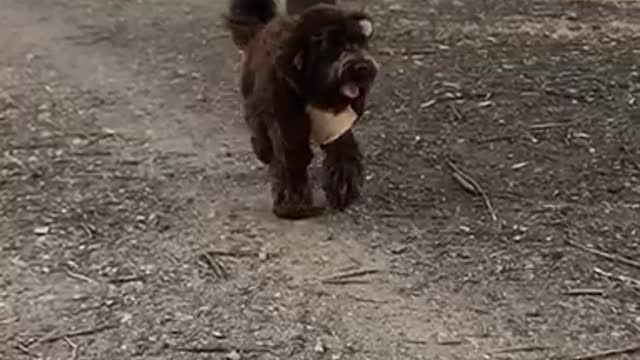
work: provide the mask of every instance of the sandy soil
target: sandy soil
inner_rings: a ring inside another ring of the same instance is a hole
[[[271,214],[266,170],[253,158],[242,121],[236,84],[238,54],[219,24],[225,1],[197,0],[0,0],[0,359],[370,359],[567,359],[640,344],[640,17],[640,5],[634,1],[374,0],[365,3],[378,22],[375,50],[383,68],[367,113],[356,130],[367,152],[367,184],[362,202],[348,212],[300,222],[279,221]],[[447,164],[449,160],[468,176],[466,181]],[[637,359],[631,350],[614,359]],[[493,206],[495,221],[478,189]]]

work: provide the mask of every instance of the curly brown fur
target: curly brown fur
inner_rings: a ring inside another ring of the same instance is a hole
[[[288,14],[296,14],[300,13],[314,5],[321,4],[332,5],[336,5],[336,0],[286,0],[286,10]]]
[[[240,87],[244,103],[245,119],[251,134],[251,145],[257,158],[270,167],[273,202],[273,212],[279,217],[293,219],[306,218],[319,214],[321,210],[313,204],[307,169],[313,157],[310,142],[311,125],[306,109],[307,105],[337,113],[351,106],[359,116],[363,113],[366,99],[377,73],[377,65],[368,52],[368,44],[373,32],[373,23],[367,15],[361,12],[344,10],[334,6],[316,5],[297,15],[276,16],[272,0],[231,0],[231,12],[226,18],[226,25],[235,44],[244,53]],[[323,189],[332,208],[343,210],[359,199],[363,178],[362,155],[353,133],[349,131],[331,143],[321,146],[325,154],[323,165]]]

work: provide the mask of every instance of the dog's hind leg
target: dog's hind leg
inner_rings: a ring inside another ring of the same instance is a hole
[[[336,140],[322,147],[326,155],[323,164],[323,187],[328,203],[334,208],[340,210],[344,210],[360,198],[361,188],[364,182],[364,171],[362,163],[362,155],[358,144],[352,132],[348,131]]]

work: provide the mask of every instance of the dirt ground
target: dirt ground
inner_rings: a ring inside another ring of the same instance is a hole
[[[357,133],[367,153],[367,183],[361,203],[347,212],[299,222],[278,221],[271,213],[266,170],[253,158],[241,115],[237,85],[239,56],[219,24],[226,0],[0,0],[0,359],[362,359],[587,359],[587,354],[629,348],[611,359],[639,359],[630,347],[640,345],[640,17],[639,1],[573,0],[370,0],[365,5],[378,22],[375,49],[382,72]],[[474,181],[465,180],[447,164],[448,158]],[[495,221],[479,189],[493,206]]]

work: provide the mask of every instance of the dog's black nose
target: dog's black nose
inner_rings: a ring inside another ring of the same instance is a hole
[[[351,68],[352,70],[352,76],[360,80],[365,81],[375,77],[376,72],[376,68],[374,64],[370,61],[366,60],[362,60],[354,63]]]
[[[368,64],[367,64],[363,62],[359,62],[354,66],[354,70],[357,72],[363,72],[367,71],[369,67]]]
[[[376,70],[376,66],[374,62],[369,60],[364,60],[357,62],[354,67],[354,70],[359,73],[366,73],[375,72]]]

